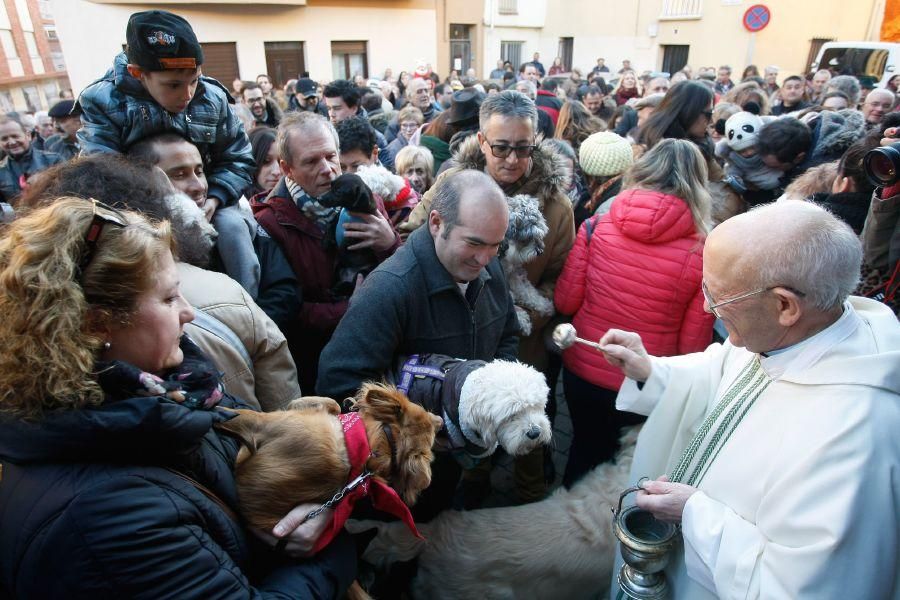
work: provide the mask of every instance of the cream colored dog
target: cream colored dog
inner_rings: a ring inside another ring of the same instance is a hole
[[[620,494],[626,487],[639,427],[626,431],[616,463],[605,463],[597,467],[569,490],[560,489],[543,501],[527,505],[460,512],[446,511],[429,523],[417,525],[425,540],[415,539],[401,522],[349,521],[346,528],[353,533],[378,528],[378,533],[363,554],[363,559],[379,568],[418,557],[418,571],[410,587],[412,598],[433,600],[470,598],[497,599],[541,599],[554,600],[605,597],[610,585],[616,545],[610,508],[616,505]]]

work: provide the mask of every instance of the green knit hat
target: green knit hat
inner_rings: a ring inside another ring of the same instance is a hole
[[[579,152],[579,159],[582,170],[585,174],[595,176],[614,176],[623,172],[632,165],[634,161],[632,147],[627,140],[611,132],[599,132],[593,134],[582,142]]]

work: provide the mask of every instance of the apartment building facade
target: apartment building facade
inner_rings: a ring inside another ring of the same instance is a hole
[[[53,0],[56,21],[69,67],[68,73],[76,92],[104,73],[123,46],[128,15],[138,10],[161,8],[178,12],[191,21],[207,55],[204,71],[228,85],[236,78],[250,79],[267,72],[279,85],[305,71],[320,82],[357,75],[381,77],[387,67],[396,75],[426,63],[443,77],[453,68],[464,74],[471,67],[479,77],[487,77],[499,58],[519,65],[538,52],[547,68],[558,55],[566,66],[589,70],[601,56],[614,73],[627,58],[636,69],[674,71],[689,63],[692,67],[730,65],[739,73],[748,64],[779,66],[783,75],[804,72],[821,44],[833,40],[878,40],[887,0],[854,0],[851,10],[845,0],[681,0],[257,0],[249,4],[242,0]],[[749,8],[762,4],[770,15],[765,28],[752,33],[743,22]],[[10,6],[39,4],[48,0],[0,0]]]
[[[729,65],[739,73],[747,65],[778,65],[783,73],[804,73],[822,43],[835,40],[878,40],[886,0],[856,0],[849,4],[844,0],[597,0],[479,0],[482,4],[479,46],[483,50],[478,73],[486,76],[500,58],[517,64],[531,59],[535,51],[540,53],[542,63],[548,67],[558,55],[566,68],[590,70],[601,56],[613,73],[620,68],[622,60],[629,59],[635,69],[673,72],[688,64],[694,67]],[[761,6],[769,17],[761,30],[754,32],[744,22],[748,11]]]
[[[120,0],[55,0],[54,7],[72,82],[77,91],[102,75],[125,44],[125,30],[129,15],[139,10],[162,9],[177,12],[191,23],[204,49],[205,58],[204,73],[218,79],[228,87],[235,78],[254,80],[258,74],[268,73],[278,86],[304,72],[320,82],[357,75],[381,77],[386,68],[392,68],[395,76],[402,70],[413,70],[418,63],[436,65],[436,13],[434,0],[257,0],[252,3],[235,0],[143,2]],[[102,36],[93,36],[89,45],[81,42],[87,31],[103,32]]]
[[[4,113],[13,111],[30,112],[45,110],[60,100],[60,91],[71,89],[50,0],[0,0],[0,112]]]

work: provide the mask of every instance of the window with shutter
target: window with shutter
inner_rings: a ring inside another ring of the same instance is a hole
[[[235,42],[208,42],[201,44],[204,56],[204,62],[202,66],[202,73],[206,76],[215,78],[227,88],[230,88],[232,81],[239,77],[239,72]]]

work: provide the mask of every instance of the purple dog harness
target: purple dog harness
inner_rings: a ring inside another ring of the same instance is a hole
[[[446,407],[442,407],[441,415],[451,446],[450,452],[464,469],[471,469],[483,459],[493,454],[497,446],[496,442],[491,448],[482,447],[475,443],[462,431],[462,427],[448,414]],[[407,396],[416,378],[432,378],[442,382],[446,381],[446,373],[440,368],[421,363],[419,354],[409,356],[401,368],[401,373],[397,388]]]
[[[423,377],[430,377],[442,381],[446,380],[444,371],[439,368],[427,365],[420,364],[420,355],[414,354],[405,362],[401,369],[401,377],[397,387],[402,392],[407,396],[414,378],[418,376]]]

